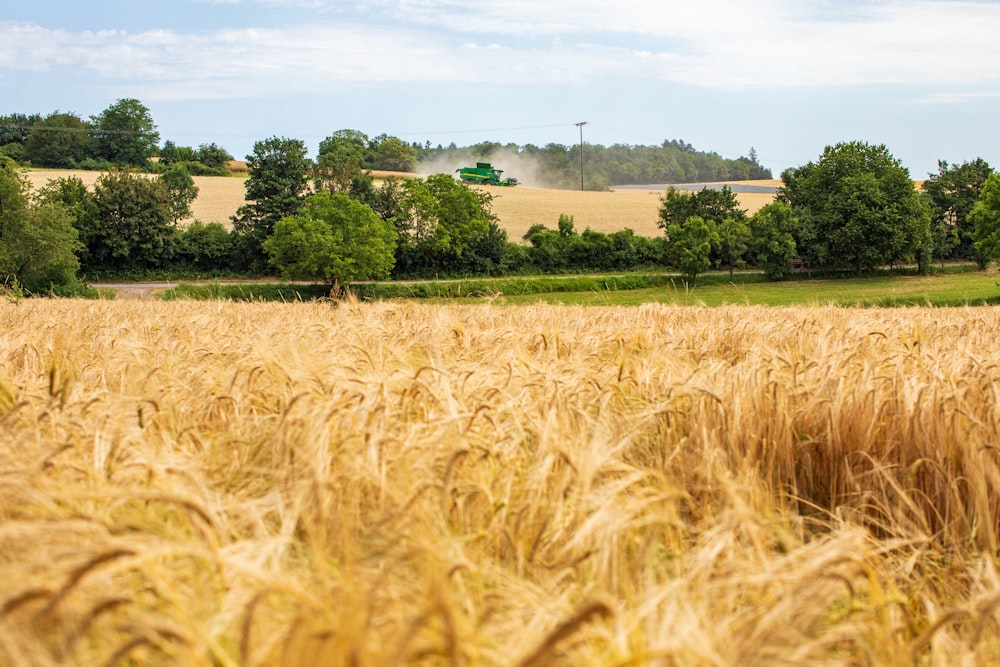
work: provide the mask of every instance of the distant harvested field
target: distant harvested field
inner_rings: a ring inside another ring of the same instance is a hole
[[[1000,352],[995,343],[1000,311],[992,308],[915,309],[435,306],[405,302],[258,304],[34,299],[0,304],[0,424],[0,665],[274,666],[299,665],[526,667],[796,665],[801,667],[1000,665]]]
[[[657,236],[662,233],[657,224],[658,212],[664,192],[652,190],[620,190],[609,192],[587,192],[527,187],[487,188],[494,196],[494,210],[512,241],[520,241],[530,226],[541,223],[555,230],[560,214],[573,215],[576,229],[579,233],[588,228],[608,234],[628,227],[640,236]],[[192,206],[193,218],[206,222],[218,222],[228,227],[232,216],[245,201],[245,179],[238,177],[195,176],[194,180],[200,194]],[[78,176],[90,187],[98,179],[100,172],[60,170],[33,170],[26,173],[33,187],[39,187],[54,178]],[[740,203],[751,214],[774,199],[771,194],[736,194]],[[372,172],[376,178],[413,176],[402,172]],[[754,182],[768,184],[773,182]]]
[[[582,232],[587,228],[604,233],[612,233],[629,227],[639,236],[657,236],[663,233],[657,225],[659,209],[665,192],[661,190],[633,190],[625,189],[603,192],[517,187],[513,188],[487,188],[494,196],[494,208],[511,240],[519,241],[532,225],[540,223],[555,230],[560,214],[573,215],[576,232]],[[736,194],[740,204],[751,214],[774,199],[772,194]]]

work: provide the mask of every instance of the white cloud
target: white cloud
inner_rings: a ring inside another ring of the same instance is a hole
[[[584,0],[544,2],[528,0],[482,3],[471,0],[372,0],[363,6],[353,5],[352,22],[322,22],[323,11],[313,23],[249,29],[204,29],[191,33],[157,30],[143,32],[55,30],[36,25],[0,23],[0,70],[49,70],[78,68],[95,76],[145,87],[141,94],[151,99],[261,96],[271,92],[308,91],[383,82],[478,83],[502,86],[523,83],[585,83],[611,75],[705,87],[734,89],[869,84],[1000,86],[1000,42],[994,36],[1000,26],[1000,3],[936,0],[838,3],[822,0],[671,2]],[[327,0],[199,0],[216,3],[333,9],[353,4]]]

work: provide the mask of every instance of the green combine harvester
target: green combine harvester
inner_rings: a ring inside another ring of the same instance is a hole
[[[501,179],[502,170],[493,168],[490,163],[482,162],[477,162],[476,167],[466,167],[456,170],[460,178],[464,183],[485,185],[502,186],[514,186],[518,185],[518,179],[510,177],[505,179]]]

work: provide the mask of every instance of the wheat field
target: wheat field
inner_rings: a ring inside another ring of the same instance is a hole
[[[523,236],[533,224],[543,224],[555,230],[561,213],[574,216],[576,230],[581,232],[588,227],[601,233],[612,233],[628,227],[641,236],[658,236],[663,233],[656,224],[664,192],[625,189],[609,192],[585,192],[539,188],[518,187],[514,188],[483,188],[494,196],[493,208],[511,241],[521,242]],[[195,176],[194,180],[200,193],[192,205],[192,218],[206,222],[217,222],[229,228],[231,218],[245,201],[244,179],[237,177]],[[51,179],[76,176],[91,188],[101,173],[96,172],[61,170],[32,170],[25,173],[34,188],[41,187]],[[770,194],[736,194],[740,204],[751,214],[774,199]],[[375,172],[377,177],[400,176],[398,172]]]
[[[1000,487],[1000,359],[998,310],[687,307],[432,306],[407,302],[266,304],[28,300],[0,306],[0,665],[659,665],[982,665],[1000,662],[1000,577],[997,569]]]

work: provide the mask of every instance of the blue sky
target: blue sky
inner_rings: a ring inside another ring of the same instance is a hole
[[[584,141],[592,143],[656,144],[677,138],[732,159],[756,148],[761,162],[775,172],[816,159],[826,145],[855,139],[884,145],[919,179],[934,171],[940,158],[956,163],[981,157],[1000,167],[1000,1],[800,0],[707,0],[687,2],[630,0],[168,0],[3,0],[0,16],[0,114],[71,111],[87,119],[120,98],[135,97],[149,107],[162,139],[189,146],[215,141],[242,159],[256,141],[277,135],[305,140],[312,156],[322,138],[343,127],[398,136],[407,141],[465,145],[484,141],[575,144],[580,140],[576,122],[585,121]]]

